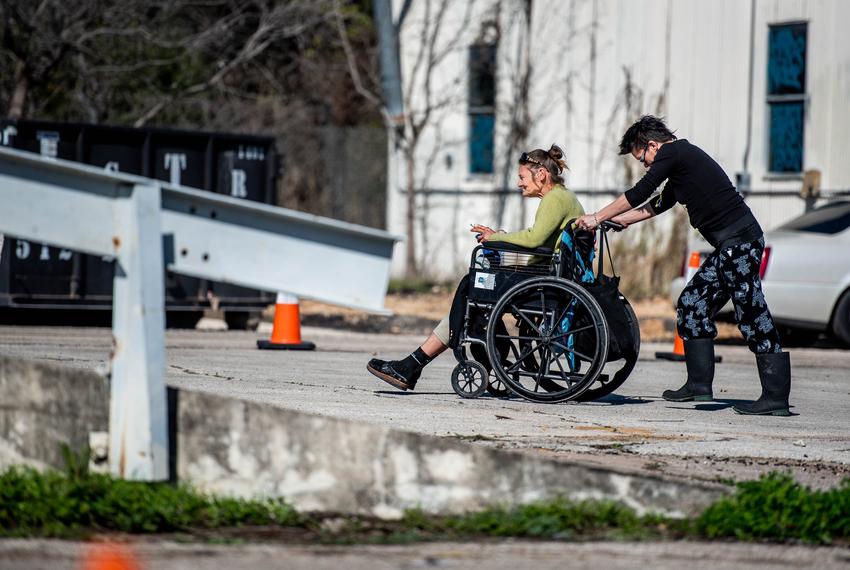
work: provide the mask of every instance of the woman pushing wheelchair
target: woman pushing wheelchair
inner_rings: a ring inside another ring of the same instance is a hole
[[[580,228],[592,230],[607,219],[625,226],[651,218],[669,209],[678,202],[686,207],[690,222],[715,248],[682,292],[677,303],[677,330],[684,343],[687,373],[685,384],[677,390],[667,390],[661,395],[665,400],[677,402],[709,400],[713,399],[715,314],[731,299],[739,329],[755,356],[763,394],[755,402],[738,404],[733,409],[740,414],[788,416],[791,378],[789,354],[782,351],[778,334],[763,294],[759,271],[764,245],[763,232],[753,214],[718,163],[702,150],[684,139],[677,139],[660,118],[644,116],[626,131],[620,143],[620,154],[630,154],[647,168],[647,173],[635,186],[596,213],[585,215],[576,222]],[[666,180],[666,185],[657,197],[651,198],[652,193]]]
[[[584,211],[575,194],[565,187],[562,173],[567,167],[562,150],[553,144],[548,151],[540,149],[522,153],[518,162],[518,186],[524,198],[541,198],[533,225],[526,229],[515,232],[507,233],[479,224],[473,225],[470,231],[476,233],[479,242],[511,244],[530,249],[543,247],[554,250],[560,245],[562,233],[569,222],[583,215]],[[447,349],[450,343],[450,321],[448,313],[421,346],[401,360],[388,361],[379,359],[371,359],[367,365],[367,371],[400,390],[413,390],[425,366]]]

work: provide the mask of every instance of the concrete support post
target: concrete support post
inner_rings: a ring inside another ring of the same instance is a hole
[[[114,226],[117,232],[113,239],[116,255],[113,301],[113,351],[111,357],[110,445],[109,450],[110,470],[114,475],[129,479],[151,481],[168,479],[168,439],[165,379],[164,332],[164,272],[160,218],[160,189],[156,186],[135,185],[127,197],[116,201]]]

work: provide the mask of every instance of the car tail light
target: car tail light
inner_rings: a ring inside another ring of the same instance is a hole
[[[771,252],[771,246],[766,246],[763,251],[763,252],[760,264],[759,273],[760,279],[764,279],[767,270]]]

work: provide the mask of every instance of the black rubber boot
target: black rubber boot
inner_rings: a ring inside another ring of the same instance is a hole
[[[377,359],[371,359],[367,365],[367,370],[374,375],[391,385],[402,390],[414,390],[417,381],[421,374],[421,368],[415,368],[408,372],[404,371],[403,361],[388,361]]]
[[[666,400],[676,402],[699,401],[709,401],[713,400],[712,386],[715,369],[715,363],[713,339],[684,340],[684,348],[687,372],[687,379],[683,387],[677,390],[665,390],[661,396]]]
[[[791,379],[790,374],[790,355],[786,352],[779,353],[757,354],[756,359],[762,390],[760,398],[754,402],[736,405],[732,408],[739,414],[755,415],[790,416],[789,399]]]

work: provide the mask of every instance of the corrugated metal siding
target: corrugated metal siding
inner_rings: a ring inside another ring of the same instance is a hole
[[[604,190],[628,187],[643,171],[632,159],[617,156],[617,144],[624,129],[642,113],[662,114],[678,135],[702,147],[722,165],[732,181],[744,165],[747,130],[751,2],[739,0],[698,1],[656,0],[569,0],[535,1],[530,42],[533,70],[530,91],[529,149],[557,142],[565,149],[571,169],[566,179],[569,187],[589,190],[579,195],[588,210],[596,209],[612,196]],[[764,191],[799,192],[801,176],[772,177],[767,174],[768,146],[767,63],[768,25],[784,22],[808,21],[808,36],[804,168],[821,170],[823,189],[850,191],[850,37],[844,28],[850,19],[850,2],[839,0],[757,0],[755,16],[751,146],[748,163],[754,194],[747,199],[767,230],[804,211],[805,201],[793,195],[762,196]],[[501,151],[509,134],[509,95],[516,86],[521,51],[528,41],[523,35],[522,1],[479,0],[475,9],[477,19],[462,31],[472,43],[486,18],[498,18],[500,25],[495,174],[489,177],[471,176],[465,155],[467,114],[464,101],[449,109],[422,140],[420,165],[428,164],[428,170],[417,173],[418,187],[458,191],[450,210],[453,216],[430,216],[419,227],[430,247],[438,247],[439,236],[463,234],[446,226],[449,219],[484,221],[503,210],[512,230],[517,222],[510,209],[497,207],[504,195],[497,191],[513,184],[514,157]],[[423,252],[436,276],[450,274],[466,262],[459,240],[452,253]],[[388,216],[394,232],[404,233],[404,195],[398,191],[404,178],[403,170],[391,185]],[[413,25],[403,30],[403,76],[413,68],[420,30]],[[448,58],[438,74],[443,85],[449,85],[464,73],[465,59],[461,56]],[[460,20],[465,3],[451,3],[452,20]],[[525,208],[528,219],[535,207],[531,202]],[[428,200],[436,204],[449,199],[445,196]]]

